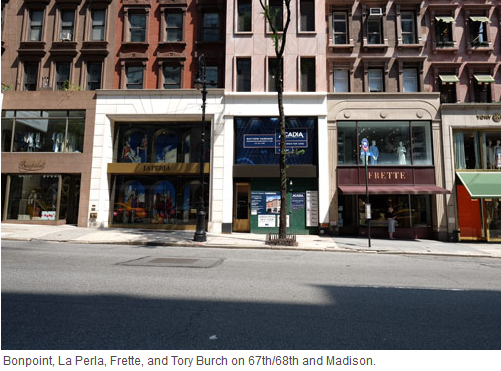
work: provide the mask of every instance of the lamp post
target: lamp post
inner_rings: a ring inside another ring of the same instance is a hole
[[[205,156],[205,114],[207,90],[206,83],[206,66],[204,54],[200,54],[198,61],[198,69],[195,81],[195,88],[202,91],[202,118],[201,125],[200,156],[200,194],[197,212],[196,230],[194,236],[194,241],[199,242],[206,242],[205,220],[206,215],[204,201],[204,178]]]

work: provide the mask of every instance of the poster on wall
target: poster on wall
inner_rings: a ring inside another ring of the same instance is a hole
[[[41,214],[41,219],[44,220],[56,220],[56,211],[42,211]]]
[[[251,215],[280,214],[280,192],[253,191],[251,193]]]
[[[291,196],[291,209],[294,210],[298,210],[305,207],[305,193],[292,193]]]
[[[290,226],[289,224],[290,220],[289,215],[286,215],[286,227],[289,228]],[[280,219],[280,215],[278,215],[277,218],[277,227],[279,227]]]
[[[318,191],[306,191],[306,227],[318,227]]]
[[[275,222],[276,218],[275,215],[268,215],[264,214],[266,215],[259,215],[258,218],[258,227],[260,228],[275,227]]]

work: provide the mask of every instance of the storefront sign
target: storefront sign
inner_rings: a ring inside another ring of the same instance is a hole
[[[305,207],[305,194],[303,193],[292,193],[291,198],[291,209],[294,210],[298,210]]]
[[[56,211],[42,211],[41,214],[41,219],[44,220],[55,220],[56,218]]]
[[[369,180],[393,180],[397,181],[406,180],[408,179],[408,176],[405,170],[401,171],[393,171],[369,170],[368,175]]]
[[[181,174],[199,174],[199,163],[108,163],[108,173],[113,174],[174,174],[172,175]],[[204,167],[204,173],[209,174],[209,164],[206,163]]]
[[[29,160],[24,160],[19,162],[18,168],[20,172],[25,172],[36,171],[41,170],[45,168],[45,161],[39,160],[27,161]]]
[[[318,226],[318,191],[306,191],[306,227],[314,227]]]
[[[501,113],[495,113],[491,115],[487,114],[481,115],[476,115],[477,120],[491,120],[497,123],[501,122]]]
[[[259,215],[258,218],[258,227],[262,228],[271,227],[275,227],[275,222],[276,218],[275,215]]]

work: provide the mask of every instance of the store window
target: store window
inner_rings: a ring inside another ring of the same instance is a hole
[[[456,169],[478,169],[501,170],[501,131],[454,131],[453,136],[454,145],[455,165]]]
[[[202,16],[202,42],[215,42],[219,41],[220,37],[220,20],[219,13],[205,12]]]
[[[299,14],[300,19],[299,26],[300,24],[299,30],[303,32],[311,32],[315,31],[315,8],[313,0],[300,0],[300,16]]]
[[[338,165],[365,165],[366,156],[361,154],[360,149],[362,138],[366,138],[369,142],[369,155],[367,159],[369,165],[397,166],[402,165],[406,166],[417,165],[433,165],[431,129],[430,123],[426,121],[358,121],[345,121],[337,123],[338,141]]]
[[[252,0],[238,0],[237,9],[237,32],[252,32]]]
[[[194,162],[198,163],[200,159],[200,145],[201,139],[200,126],[200,122],[183,122],[182,125],[177,122],[166,123],[142,124],[140,129],[135,124],[123,123],[118,123],[118,140],[116,144],[116,149],[117,157],[115,162],[122,163],[183,163]],[[210,159],[210,137],[206,134],[210,133],[209,123],[207,124],[205,141],[206,145],[205,154],[205,161],[208,163]]]
[[[105,30],[106,10],[102,9],[91,9],[91,22],[90,41],[105,41]]]
[[[2,128],[2,151],[23,152],[82,152],[85,126],[85,111],[14,111],[5,111],[13,116],[7,121],[13,124],[13,128],[7,123],[6,129]],[[13,143],[11,147],[4,146],[7,142],[6,135],[10,135],[8,140]]]

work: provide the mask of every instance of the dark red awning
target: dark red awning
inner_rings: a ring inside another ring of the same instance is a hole
[[[403,185],[395,186],[369,185],[369,194],[448,194],[451,192],[449,190],[433,185]],[[339,185],[339,189],[345,194],[366,194],[366,187],[363,185]]]

